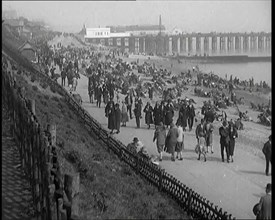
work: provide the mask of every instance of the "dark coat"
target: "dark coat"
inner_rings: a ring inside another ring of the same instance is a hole
[[[139,102],[137,102],[135,106],[134,111],[133,109],[136,118],[139,117],[140,119],[141,115],[141,103]]]
[[[178,121],[182,126],[184,129],[187,125],[187,123],[188,113],[187,106],[186,105],[182,105],[179,111],[179,117]]]
[[[230,131],[229,129],[229,140],[230,138],[229,142],[229,146],[234,149],[235,145],[235,139],[236,137],[237,139],[238,135],[236,128],[234,126],[233,131]],[[233,137],[234,135],[235,137],[235,138]]]
[[[160,113],[160,117],[161,121],[165,124],[165,106],[164,105],[160,105],[159,108]]]
[[[166,134],[166,130],[164,126],[157,126],[157,127],[154,133],[153,142],[156,140],[156,142],[157,146],[162,145],[160,146],[165,145]]]
[[[153,111],[154,123],[155,125],[159,125],[162,120],[162,114],[161,116],[162,113],[160,107],[155,106]]]
[[[165,125],[170,125],[172,123],[174,114],[174,110],[172,105],[168,105],[168,103],[165,107]]]
[[[195,117],[195,109],[193,105],[192,103],[192,105],[188,105],[187,108],[187,115],[190,119],[191,118]]]
[[[152,113],[153,115],[153,110],[152,106],[148,105],[146,105],[143,111],[144,113],[145,111],[145,122],[147,125],[152,124],[153,124],[153,117]]]
[[[228,128],[224,128],[223,126],[219,128],[220,142],[220,144],[229,144],[230,139],[229,136],[229,130]]]
[[[116,128],[119,132],[120,129],[121,117],[121,111],[119,107],[115,107],[115,130]]]
[[[197,125],[195,132],[197,140],[199,137],[205,137],[205,133],[204,126],[203,124],[202,127],[200,123],[199,125]]]
[[[127,94],[125,98],[125,103],[128,107],[128,105],[132,105],[133,104],[133,100],[132,95]]]
[[[116,129],[116,117],[114,103],[113,101],[109,101],[106,106],[105,109],[105,116],[108,117],[108,129]]]
[[[266,195],[261,197],[259,204],[259,208],[260,210],[259,214],[258,219],[267,220],[271,220],[272,218],[272,201],[271,194],[266,194]]]
[[[262,151],[267,159],[271,159],[272,157],[272,146],[270,142],[268,140],[264,145],[263,149],[262,150]]]
[[[177,142],[177,139],[179,135],[178,129],[175,125],[174,127],[170,128],[166,137],[165,145],[166,145],[165,147],[167,148],[167,152],[170,153],[174,153]]]

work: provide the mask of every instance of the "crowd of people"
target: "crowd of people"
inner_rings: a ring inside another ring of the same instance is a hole
[[[119,79],[126,76],[133,77],[131,70],[136,67],[133,65],[125,64],[121,59],[117,58],[115,51],[109,51],[108,55],[102,59],[103,54],[92,49],[63,48],[62,50],[55,51],[44,49],[42,54],[40,54],[40,63],[43,67],[46,74],[55,79],[55,66],[58,66],[61,73],[61,83],[63,87],[67,78],[67,86],[71,87],[71,91],[76,91],[77,80],[80,76],[79,72],[81,68],[85,69],[85,73],[88,78],[88,92],[91,104],[95,101],[98,108],[101,108],[101,100],[105,105],[105,109],[104,113],[108,120],[108,128],[111,134],[120,132],[120,126],[127,127],[126,123],[135,118],[136,124],[136,128],[141,128],[141,123],[140,119],[144,118],[144,123],[149,130],[153,124],[155,130],[152,142],[155,142],[158,154],[158,160],[161,162],[163,158],[163,152],[171,153],[171,161],[180,160],[184,160],[184,134],[187,130],[192,131],[196,117],[195,108],[191,99],[178,99],[177,108],[179,112],[177,119],[175,121],[175,113],[176,109],[172,100],[166,97],[156,102],[154,108],[149,100],[144,107],[140,93],[133,89],[126,90],[125,98],[120,102],[118,94],[125,82]],[[215,129],[213,125],[214,120],[218,118],[215,115],[215,109],[216,103],[205,102],[203,106],[201,114],[204,116],[196,127],[195,134],[196,151],[198,155],[198,161],[203,154],[204,161],[207,161],[207,153],[214,153],[213,138]],[[220,137],[220,144],[221,162],[233,162],[234,151],[236,138],[238,138],[238,126],[231,120],[229,121],[225,112],[221,115],[222,126],[217,130]],[[126,146],[128,150],[150,160],[153,158],[149,154],[147,149],[136,136],[131,143]],[[266,208],[271,192],[271,184],[266,187],[267,196],[261,199],[256,211],[258,217],[269,216],[270,210]],[[271,134],[269,139],[265,144],[262,150],[265,156],[266,162],[265,174],[269,176],[269,163],[271,163],[271,146]],[[142,71],[146,72],[151,71],[157,76],[168,73],[162,70],[157,70],[155,66],[151,66],[146,64]],[[153,96],[152,87],[148,88],[149,99],[152,100]],[[216,76],[210,76],[209,81],[203,83],[208,85]],[[232,100],[236,99],[231,89]],[[225,159],[224,152],[227,154]],[[250,84],[253,84],[252,79]]]

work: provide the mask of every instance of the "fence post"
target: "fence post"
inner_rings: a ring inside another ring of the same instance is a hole
[[[159,191],[162,191],[162,182],[164,171],[163,169],[160,169],[159,176],[159,182],[158,187]]]
[[[50,219],[53,220],[57,220],[57,211],[55,197],[55,186],[56,185],[52,184],[48,186],[49,188],[49,201],[50,215]]]
[[[75,217],[77,217],[79,214],[79,200],[80,182],[80,177],[79,173],[77,173],[73,175],[71,174],[65,174],[64,179],[64,189],[69,201],[71,204],[71,208],[69,209],[68,218]]]
[[[187,207],[187,211],[188,215],[192,215],[192,206],[191,208],[192,204],[192,198],[193,194],[192,196],[193,193],[191,189],[189,189],[188,192]]]
[[[35,106],[35,101],[33,98],[31,101],[31,112],[34,114],[32,115],[36,115]]]
[[[71,218],[68,217],[67,219],[67,214],[66,210],[63,209],[63,203],[64,205],[63,200],[62,198],[58,198],[58,220],[66,220]]]
[[[137,155],[135,155],[136,163],[136,173],[139,173],[139,165],[140,167],[139,162],[140,164],[139,156]]]

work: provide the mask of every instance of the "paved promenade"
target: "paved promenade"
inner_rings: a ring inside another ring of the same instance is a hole
[[[164,153],[163,161],[159,165],[183,183],[197,192],[201,195],[238,219],[255,219],[252,208],[264,193],[266,184],[271,182],[271,176],[267,177],[264,172],[265,166],[265,161],[261,158],[243,150],[239,145],[237,139],[234,161],[234,163],[222,163],[220,153],[219,137],[214,135],[214,153],[207,156],[207,162],[197,160],[197,156],[194,150],[196,142],[194,130],[185,132],[184,145],[184,157],[183,161],[176,160],[176,162],[171,162],[169,154]],[[136,129],[135,119],[130,120],[127,124],[127,127],[121,127],[120,134],[113,134],[126,145],[132,141],[133,137],[138,137],[148,149],[150,155],[157,155],[156,145],[152,142],[154,129],[147,129],[143,117],[141,120],[141,129]],[[98,121],[107,129],[107,119],[104,115],[104,104],[99,108],[94,104],[89,103],[88,90],[88,79],[82,75],[78,82],[77,92],[81,95],[83,102],[82,106]]]

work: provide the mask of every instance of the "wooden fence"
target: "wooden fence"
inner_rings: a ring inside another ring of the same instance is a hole
[[[62,86],[55,81],[52,80],[47,76],[41,73],[38,74],[59,93],[65,97],[66,101],[75,113],[83,119],[85,125],[89,130],[97,135],[118,157],[129,165],[138,173],[145,178],[152,184],[158,187],[159,190],[166,193],[172,197],[180,206],[185,211],[194,218],[203,219],[219,219],[217,220],[235,219],[232,215],[223,210],[206,199],[179,181],[177,179],[146,159],[137,154],[134,154],[126,149],[126,146],[121,142],[112,136],[81,106],[73,98]]]
[[[34,207],[37,219],[48,220],[66,220],[78,215],[78,209],[75,204],[77,200],[75,198],[80,189],[76,188],[79,186],[79,173],[75,175],[65,174],[65,175],[61,173],[56,149],[56,124],[48,124],[45,129],[39,123],[35,114],[35,101],[26,99],[24,89],[17,86],[15,77],[7,69],[7,65],[2,61],[2,98],[7,107],[12,123],[11,130],[20,153],[22,163],[22,167],[29,181],[33,200]]]

